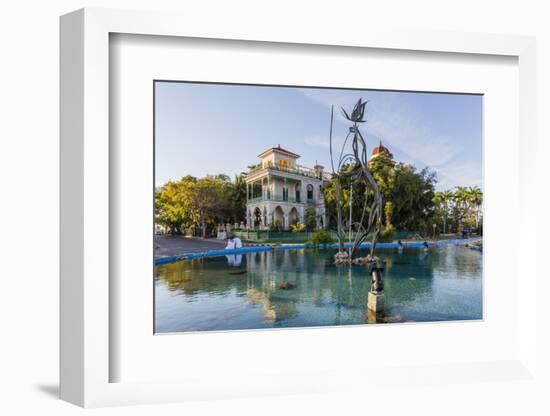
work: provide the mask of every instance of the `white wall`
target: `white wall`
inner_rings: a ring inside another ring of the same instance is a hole
[[[542,1],[465,0],[457,1],[423,0],[371,1],[307,1],[285,0],[266,2],[235,0],[231,1],[89,0],[12,1],[3,1],[0,11],[0,34],[1,44],[0,79],[1,127],[0,176],[2,180],[1,226],[2,234],[2,282],[0,308],[2,320],[2,341],[0,345],[1,392],[0,413],[8,415],[29,414],[77,414],[81,410],[55,399],[58,371],[58,96],[58,15],[86,6],[147,9],[177,10],[195,14],[207,24],[214,25],[218,19],[231,19],[236,22],[235,31],[239,31],[238,20],[244,16],[256,20],[258,25],[267,20],[279,21],[282,30],[289,25],[300,25],[306,32],[309,25],[324,25],[328,33],[340,30],[346,25],[429,28],[444,30],[536,35],[538,39],[538,127],[541,147],[532,154],[541,164],[549,155],[550,75],[550,45],[549,14]],[[461,384],[449,386],[436,385],[406,390],[397,387],[385,397],[349,396],[343,391],[328,396],[272,398],[150,407],[95,410],[93,414],[229,414],[250,415],[367,413],[372,414],[460,414],[550,414],[542,391],[533,391],[527,382],[520,386],[503,383],[485,383],[482,388]],[[549,302],[540,303],[540,319],[549,320]],[[543,211],[548,204],[547,193],[541,192],[540,218],[547,218]],[[549,220],[540,223],[540,235],[550,235]],[[548,183],[548,171],[540,168],[539,184]],[[548,375],[548,353],[540,355],[541,365]],[[536,292],[550,293],[548,280]],[[550,351],[546,331],[544,349]],[[541,259],[543,246],[541,237],[539,247]],[[342,348],[335,339],[335,349]]]

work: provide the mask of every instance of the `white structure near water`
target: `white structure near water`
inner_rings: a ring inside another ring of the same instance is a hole
[[[298,165],[295,161],[301,156],[279,147],[270,148],[258,155],[261,161],[257,166],[250,170],[246,178],[247,191],[246,218],[247,228],[268,229],[272,226],[277,226],[284,230],[289,230],[291,224],[298,222],[303,223],[307,207],[315,210],[317,228],[323,228],[327,226],[323,188],[331,177],[323,171],[323,166],[316,165],[312,168]]]

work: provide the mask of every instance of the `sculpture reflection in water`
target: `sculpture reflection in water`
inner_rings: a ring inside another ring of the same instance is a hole
[[[244,329],[362,324],[370,322],[367,301],[371,280],[366,276],[364,267],[338,267],[333,264],[333,250],[274,250],[243,255],[240,268],[228,267],[228,260],[224,257],[189,260],[156,267],[156,298],[155,331],[160,332]],[[461,319],[480,319],[482,310],[481,283],[481,253],[459,247],[447,246],[435,249],[427,256],[419,249],[405,248],[400,254],[397,250],[379,248],[376,253],[384,258],[386,266],[385,291],[391,294],[386,300],[384,322],[452,320]],[[246,274],[234,275],[229,272],[246,268]]]
[[[342,145],[335,169],[333,149],[333,124],[334,112],[331,108],[330,138],[330,154],[333,176],[332,180],[335,185],[335,192],[337,231],[339,250],[334,257],[335,264],[363,264],[368,265],[368,272],[371,277],[371,290],[368,295],[368,308],[374,312],[380,314],[384,311],[384,289],[383,276],[384,266],[382,260],[374,255],[375,250],[382,228],[382,197],[377,183],[368,168],[367,146],[359,127],[359,123],[365,123],[365,109],[368,102],[359,99],[349,115],[343,107],[342,111],[345,118],[353,123]],[[351,212],[350,208],[350,237],[352,226],[356,231],[355,239],[350,248],[349,253],[345,251],[344,244],[345,239],[341,187],[346,181],[350,185],[350,207],[351,201],[352,189],[364,184],[364,202],[359,222],[352,222]],[[372,234],[372,240],[370,254],[365,257],[354,258],[357,248]],[[368,202],[369,190],[373,193],[373,201],[370,207]],[[351,153],[347,149],[348,141],[351,136]]]

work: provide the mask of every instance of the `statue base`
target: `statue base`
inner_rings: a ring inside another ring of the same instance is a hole
[[[378,292],[370,291],[368,294],[368,302],[367,306],[369,310],[376,313],[380,313],[384,311],[384,293],[382,292]]]
[[[369,309],[367,309],[367,323],[370,324],[384,323],[384,313],[382,312],[377,313]]]

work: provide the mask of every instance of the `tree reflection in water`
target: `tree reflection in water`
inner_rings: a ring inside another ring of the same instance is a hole
[[[332,262],[333,250],[279,250],[248,253],[239,259],[222,257],[183,261],[155,267],[155,319],[157,332],[241,329],[361,324],[369,322],[367,311],[367,294],[370,289],[370,279],[364,266],[334,266]],[[386,262],[385,281],[386,313],[390,321],[423,321],[481,319],[481,262],[481,254],[462,247],[443,246],[430,248],[427,254],[418,249],[380,249],[379,254]]]

